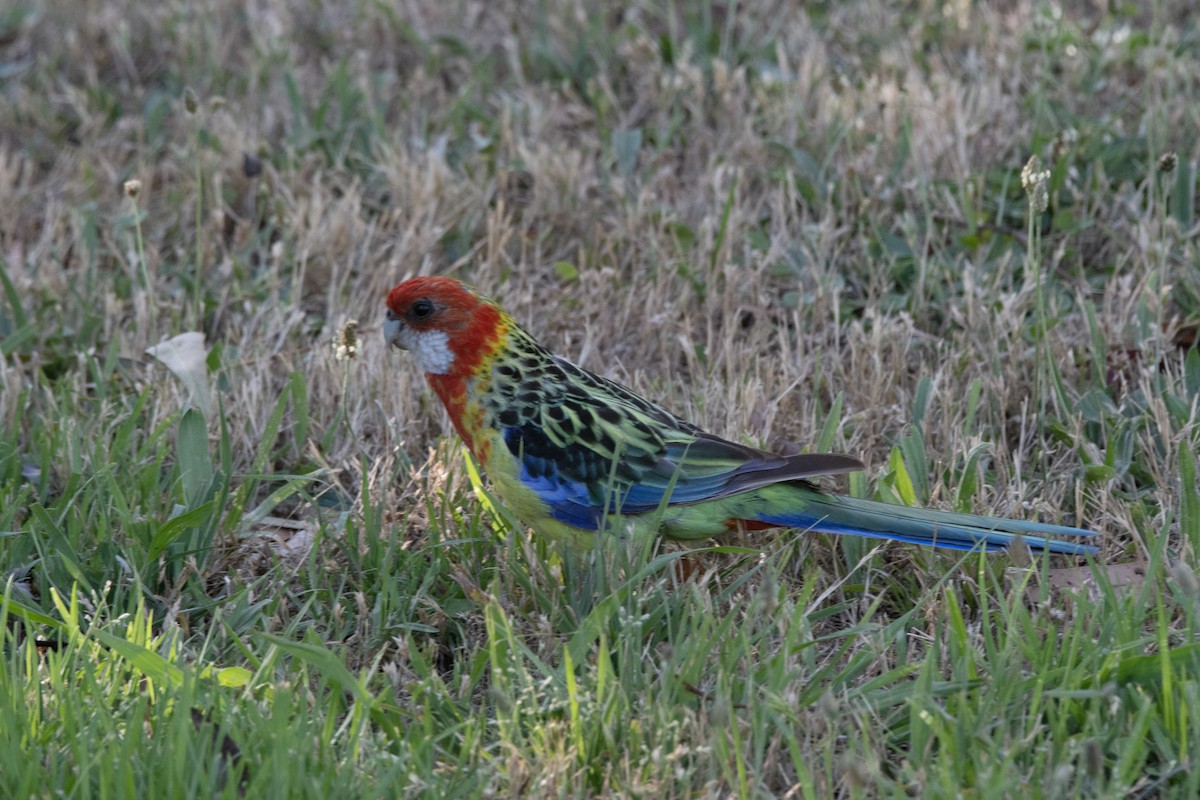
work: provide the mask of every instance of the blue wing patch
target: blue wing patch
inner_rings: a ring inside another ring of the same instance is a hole
[[[629,474],[629,466],[619,461],[614,465],[611,458],[578,443],[561,447],[553,443],[542,429],[532,424],[503,429],[505,444],[521,465],[519,477],[522,483],[535,492],[549,506],[551,515],[556,520],[585,530],[597,530],[606,514],[639,514],[657,510],[670,490],[670,503],[691,503],[722,496],[731,478],[749,466],[745,464],[697,475],[690,475],[679,463],[684,457],[684,448],[668,447],[668,455],[640,476]]]

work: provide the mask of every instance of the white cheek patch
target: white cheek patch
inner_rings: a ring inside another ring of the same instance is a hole
[[[413,354],[420,368],[425,372],[435,374],[446,374],[450,369],[455,359],[454,355],[449,346],[448,335],[445,331],[434,330],[419,332],[408,330],[405,345]]]

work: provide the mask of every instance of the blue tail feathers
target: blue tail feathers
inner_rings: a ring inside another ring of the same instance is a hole
[[[984,549],[990,552],[1004,549],[1017,535],[1021,536],[1032,551],[1079,555],[1095,554],[1099,550],[1096,546],[1053,540],[1047,536],[1095,536],[1095,531],[1072,527],[915,508],[846,497],[822,495],[809,498],[802,513],[758,516],[759,521],[784,526],[808,529],[825,533],[887,539],[960,550]]]

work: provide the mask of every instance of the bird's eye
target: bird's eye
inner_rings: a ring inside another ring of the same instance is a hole
[[[426,299],[422,299],[413,303],[410,310],[411,316],[418,319],[427,317],[434,312],[434,307],[433,303]]]

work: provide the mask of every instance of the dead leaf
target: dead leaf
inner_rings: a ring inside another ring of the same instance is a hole
[[[299,561],[306,557],[311,549],[315,540],[317,524],[316,520],[296,520],[266,515],[248,530],[248,535],[267,542],[268,549],[280,557],[292,561]]]
[[[1055,589],[1078,590],[1086,589],[1090,591],[1097,589],[1099,585],[1092,567],[1084,566],[1048,570],[1048,579],[1050,586]],[[1140,561],[1121,564],[1102,565],[1096,568],[1106,573],[1108,582],[1115,588],[1133,589],[1139,587],[1144,583],[1146,575],[1146,565]]]
[[[1146,565],[1142,562],[1128,562],[1130,563],[1062,568],[1048,570],[1046,574],[1047,583],[1053,593],[1071,592],[1076,593],[1085,593],[1090,599],[1097,599],[1100,593],[1100,585],[1094,570],[1101,570],[1107,577],[1107,581],[1113,588],[1127,593],[1142,587],[1146,578]],[[1035,580],[1026,588],[1026,597],[1033,603],[1038,599],[1039,588]]]
[[[192,402],[204,415],[206,419],[211,418],[212,408],[212,399],[207,367],[207,353],[203,333],[191,331],[183,333],[147,348],[145,352],[163,363],[185,386]]]

